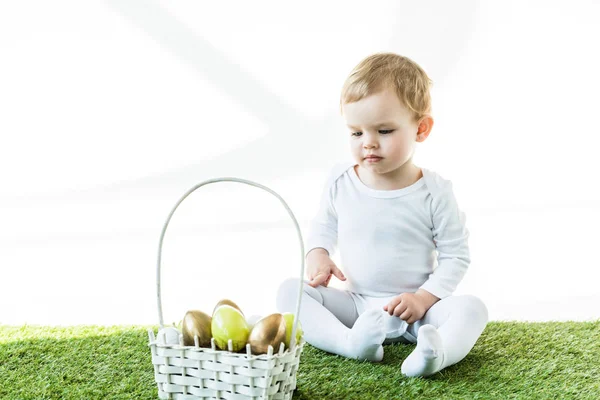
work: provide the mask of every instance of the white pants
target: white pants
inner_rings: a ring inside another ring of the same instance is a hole
[[[445,357],[444,367],[454,364],[463,359],[471,350],[487,324],[488,318],[487,308],[478,297],[467,295],[450,296],[440,300],[429,309],[421,320],[409,325],[398,317],[391,316],[384,311],[386,338],[383,344],[394,342],[417,343],[418,331],[422,325],[431,324],[437,329],[444,343]],[[335,347],[333,343],[345,329],[351,328],[360,314],[369,309],[382,309],[393,297],[371,297],[337,289],[320,286],[313,288],[303,281],[303,293],[300,316],[306,342],[320,349],[329,352]],[[280,285],[277,296],[277,307],[280,312],[295,312],[300,280],[295,277],[285,281]]]

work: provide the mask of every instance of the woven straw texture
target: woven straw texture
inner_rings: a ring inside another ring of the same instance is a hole
[[[211,348],[203,348],[191,346],[161,344],[154,337],[154,333],[150,331],[150,344],[155,375],[160,399],[273,399],[291,399],[296,385],[296,373],[299,366],[300,356],[304,346],[304,341],[296,345],[293,350],[281,348],[277,354],[251,355],[249,346],[246,353],[237,353]]]

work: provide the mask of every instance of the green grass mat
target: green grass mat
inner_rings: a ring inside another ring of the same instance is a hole
[[[350,360],[322,352],[307,345],[301,359],[294,399],[436,399],[600,399],[600,321],[592,322],[558,322],[534,323],[493,322],[489,324],[472,351],[464,360],[427,379],[403,377],[399,366],[415,346],[398,344],[385,347],[383,363],[374,364]],[[102,327],[96,326],[54,327],[24,326],[0,326],[0,399],[156,399],[157,393],[147,340],[147,327],[137,326]]]

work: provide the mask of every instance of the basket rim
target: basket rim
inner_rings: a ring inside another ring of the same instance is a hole
[[[153,331],[149,330],[149,342],[146,346],[150,347],[154,346],[162,348],[166,348],[179,351],[186,350],[192,350],[199,353],[216,354],[222,354],[237,358],[242,358],[250,360],[257,360],[268,361],[273,359],[280,358],[292,353],[296,352],[298,348],[302,349],[306,343],[307,343],[303,337],[296,343],[294,347],[284,347],[283,351],[274,352],[271,354],[253,354],[247,351],[233,352],[228,350],[224,350],[216,348],[195,346],[196,345],[187,345],[170,343],[162,343],[154,336]]]

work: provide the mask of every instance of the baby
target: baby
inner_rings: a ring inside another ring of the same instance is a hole
[[[413,164],[415,145],[426,140],[432,129],[430,81],[423,69],[410,59],[393,53],[379,53],[367,57],[356,66],[343,85],[340,104],[349,131],[348,135],[353,163],[335,167],[327,180],[318,212],[313,221],[307,239],[306,256],[307,280],[290,279],[282,283],[277,294],[277,307],[282,312],[294,312],[299,283],[304,286],[300,317],[306,341],[321,350],[360,360],[382,361],[385,344],[395,342],[416,343],[416,347],[400,367],[406,376],[429,376],[463,359],[471,350],[487,324],[488,314],[484,303],[475,296],[452,296],[470,264],[468,236],[464,215],[459,209],[450,182],[434,172]],[[332,276],[346,282],[347,291],[328,287]],[[340,256],[340,268],[329,258],[337,250]]]

